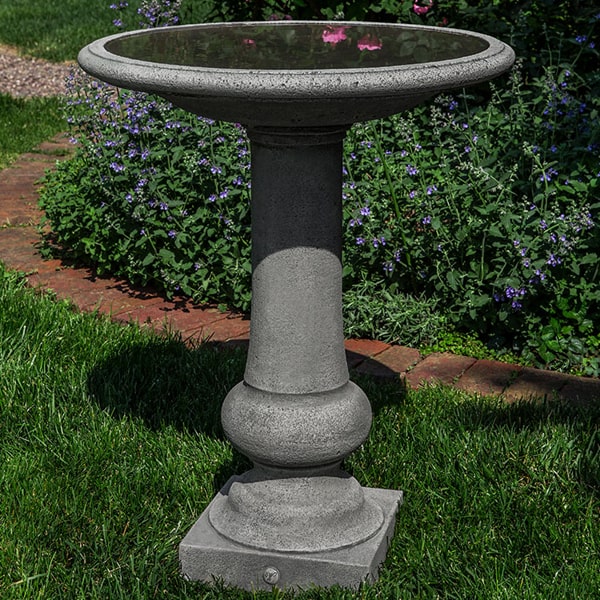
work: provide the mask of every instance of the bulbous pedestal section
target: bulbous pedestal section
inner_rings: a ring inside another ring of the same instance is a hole
[[[362,488],[355,479],[339,469],[340,462],[360,445],[368,436],[371,420],[371,409],[366,396],[358,386],[350,382],[333,391],[308,394],[279,394],[258,390],[242,382],[229,393],[222,407],[222,422],[226,434],[237,449],[255,462],[256,468],[231,482],[224,494],[224,501],[214,504],[209,513],[210,522],[217,531],[229,539],[248,546],[285,552],[316,552],[355,545],[369,538],[380,529],[384,521],[381,507],[365,499]]]
[[[371,421],[371,408],[367,398],[361,389],[351,382],[329,392],[297,395],[261,391],[243,382],[233,388],[224,401],[221,414],[223,427],[227,436],[237,449],[256,463],[290,469],[317,467],[340,462],[363,443],[369,432]]]

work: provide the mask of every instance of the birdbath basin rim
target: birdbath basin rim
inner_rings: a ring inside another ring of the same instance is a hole
[[[119,87],[157,94],[194,113],[220,120],[235,121],[251,126],[316,127],[343,125],[387,116],[409,108],[444,90],[483,82],[508,70],[515,60],[511,47],[489,36],[455,29],[412,25],[356,22],[300,21],[265,22],[201,24],[135,31],[108,36],[86,46],[79,54],[79,63],[89,74]]]

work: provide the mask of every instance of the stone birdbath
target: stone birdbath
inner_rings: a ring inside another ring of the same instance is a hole
[[[340,467],[343,460],[363,443],[371,429],[371,405],[362,390],[349,380],[342,325],[342,144],[347,129],[355,122],[384,117],[409,109],[443,90],[480,83],[507,71],[515,60],[512,49],[492,37],[464,31],[420,26],[350,22],[287,22],[204,24],[122,33],[93,42],[79,53],[79,64],[93,76],[120,87],[154,93],[197,115],[244,124],[251,142],[252,172],[252,297],[250,341],[244,380],[230,391],[222,406],[223,429],[234,447],[253,461],[253,469],[229,479],[179,545],[182,574],[192,580],[222,579],[226,584],[249,589],[321,586],[357,587],[363,580],[374,581],[391,540],[402,491],[363,487]]]

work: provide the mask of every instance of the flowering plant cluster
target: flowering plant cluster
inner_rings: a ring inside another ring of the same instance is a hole
[[[484,106],[473,106],[471,97],[438,97],[432,106],[388,119],[355,126],[346,157],[344,195],[347,218],[345,247],[346,285],[358,285],[366,276],[372,280],[379,269],[383,289],[437,299],[446,317],[460,329],[475,331],[490,346],[517,351],[531,361],[565,367],[586,361],[589,372],[597,370],[597,358],[590,361],[587,343],[594,344],[600,323],[600,292],[598,284],[600,185],[599,103],[572,68],[550,68],[526,90],[521,79],[522,67],[517,66],[506,86],[492,86],[493,96]]]
[[[119,0],[119,2],[110,4],[110,9],[118,13],[113,20],[113,25],[119,29],[125,28],[132,25],[143,29],[148,28],[162,27],[179,24],[180,20],[179,13],[181,6],[182,0],[143,0],[136,12],[138,16],[137,22],[132,20],[130,24],[129,19],[130,8],[127,0]]]
[[[590,56],[599,57],[593,41],[600,14],[586,19],[580,34],[563,42],[573,53],[540,70],[521,62],[505,80],[467,93],[438,97],[432,104],[389,119],[355,125],[346,138],[344,168],[344,281],[348,327],[353,335],[371,335],[408,344],[425,342],[449,325],[458,330],[473,331],[490,347],[518,352],[530,362],[597,373],[600,342],[600,291],[598,278],[600,189],[600,102]],[[250,298],[250,154],[246,134],[240,126],[197,118],[153,96],[118,90],[77,73],[71,80],[71,96],[66,110],[79,148],[75,158],[62,164],[49,178],[42,197],[54,243],[70,251],[74,258],[93,262],[99,270],[121,275],[136,283],[152,283],[170,295],[182,293],[200,302],[215,302],[248,311]],[[141,6],[138,15],[151,25],[175,23],[174,2],[153,0]],[[322,33],[325,45],[342,43],[345,31],[332,25]],[[124,2],[113,6],[123,23],[128,13]],[[367,51],[377,52],[377,40],[362,40]],[[417,4],[430,7],[427,17],[435,14],[442,2]]]
[[[223,298],[233,306],[246,310],[249,305],[250,248],[245,236],[249,217],[250,168],[248,143],[243,129],[232,124],[219,124],[173,108],[167,101],[141,93],[118,91],[77,71],[70,79],[69,118],[78,147],[77,156],[58,170],[42,197],[42,204],[57,240],[77,258],[92,259],[99,271],[118,274],[136,283],[156,285],[170,296],[181,292],[200,301]]]

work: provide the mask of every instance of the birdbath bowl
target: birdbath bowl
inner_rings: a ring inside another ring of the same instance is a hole
[[[123,33],[96,41],[80,51],[79,62],[88,73],[115,86],[154,93],[197,115],[244,124],[251,142],[252,172],[252,298],[250,342],[244,379],[228,393],[221,411],[225,433],[236,448],[252,460],[254,468],[232,479],[221,489],[180,544],[179,553],[184,577],[210,582],[215,578],[242,588],[333,586],[358,587],[363,580],[375,580],[393,533],[402,491],[363,487],[341,467],[342,461],[365,441],[371,426],[371,407],[363,391],[349,380],[342,326],[342,145],[346,130],[355,122],[384,117],[409,109],[443,90],[479,83],[505,72],[515,60],[511,48],[493,38],[465,31],[404,25],[351,22],[289,22],[205,24]]]

